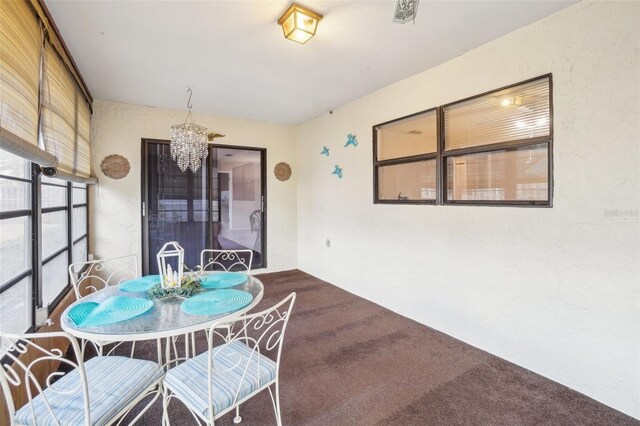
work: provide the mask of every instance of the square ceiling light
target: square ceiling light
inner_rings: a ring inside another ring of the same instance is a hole
[[[279,19],[278,24],[282,26],[285,38],[302,44],[306,43],[309,39],[315,35],[319,21],[322,19],[322,15],[316,13],[295,3],[294,2]]]

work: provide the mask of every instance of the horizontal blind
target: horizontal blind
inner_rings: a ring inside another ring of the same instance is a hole
[[[437,152],[438,135],[437,134],[437,112],[433,110],[414,116],[381,125],[376,128],[377,158],[378,161],[433,153]]]
[[[497,143],[522,140],[550,135],[550,84],[548,76],[539,79],[444,107],[445,150],[449,150],[474,147]]]
[[[55,166],[57,158],[38,147],[38,110],[40,67],[42,36],[40,24],[30,5],[24,1],[0,1],[0,148],[26,159],[48,167]]]
[[[53,47],[47,43],[45,49],[42,85],[41,128],[43,142],[46,150],[58,158],[58,164],[57,168],[58,176],[70,180],[85,182],[91,175],[90,152],[90,110],[68,69]]]

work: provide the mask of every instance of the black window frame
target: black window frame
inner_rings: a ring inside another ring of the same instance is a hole
[[[432,108],[381,123],[372,126],[373,136],[373,204],[401,204],[454,205],[479,206],[530,207],[553,208],[553,190],[554,186],[553,175],[553,151],[554,129],[553,84],[552,74],[548,73],[505,86]],[[466,148],[445,150],[445,108],[507,89],[545,78],[549,80],[549,135]],[[447,200],[447,158],[472,154],[479,154],[513,150],[539,144],[547,144],[548,150],[547,166],[548,192],[547,200]],[[433,110],[437,111],[438,148],[436,154],[414,156],[397,159],[377,161],[377,129],[381,126],[416,116]],[[436,200],[379,200],[378,195],[378,170],[380,166],[392,164],[399,164],[420,161],[431,158],[436,158],[437,187]]]
[[[440,137],[441,133],[441,112],[439,108],[430,108],[412,114],[377,124],[372,127],[373,137],[373,190],[374,204],[414,204],[419,205],[426,204],[435,205],[439,204],[441,191],[440,166],[439,158],[441,149]],[[377,134],[380,127],[415,117],[432,112],[436,113],[436,121],[437,143],[436,152],[382,160],[378,160],[378,143]],[[436,199],[430,199],[418,200],[382,199],[379,198],[379,170],[381,167],[420,162],[430,160],[435,160],[436,164]]]
[[[70,204],[72,208],[71,219],[72,220],[76,210],[84,207],[86,212],[85,216],[86,220],[84,233],[76,238],[73,235],[73,228],[70,230],[71,240],[70,255],[71,263],[75,263],[73,258],[75,245],[84,239],[87,239],[87,252],[85,257],[85,261],[88,261],[89,223],[89,211],[88,184],[81,184],[85,187],[79,186],[80,184],[70,183]],[[85,203],[73,203],[73,191],[78,190],[85,191]],[[70,225],[74,225],[72,221]]]
[[[89,235],[89,224],[88,215],[89,209],[88,186],[80,187],[73,183],[68,181],[63,184],[47,182],[41,182],[42,170],[36,163],[30,163],[30,179],[0,174],[0,179],[23,182],[30,184],[30,207],[26,208],[7,211],[0,211],[0,220],[22,217],[30,217],[30,241],[26,241],[30,248],[30,267],[11,277],[0,284],[0,295],[19,283],[24,278],[31,276],[31,323],[25,332],[34,332],[39,326],[36,322],[36,313],[38,309],[46,308],[49,316],[71,289],[69,274],[65,273],[66,281],[58,294],[45,307],[43,301],[43,278],[42,267],[59,256],[67,252],[67,266],[73,263],[73,245],[85,238],[87,239],[87,252],[86,256],[88,259]],[[45,258],[42,257],[42,215],[66,210],[66,246],[55,250]],[[67,188],[65,206],[42,207],[42,186],[54,186]],[[87,211],[84,234],[73,240],[73,209],[86,207]],[[86,197],[84,203],[73,204],[73,189],[86,190]]]

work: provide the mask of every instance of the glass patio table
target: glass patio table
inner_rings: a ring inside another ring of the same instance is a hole
[[[259,303],[263,296],[264,286],[260,280],[248,274],[248,280],[244,283],[230,288],[245,291],[252,295],[251,303],[241,308],[221,314],[207,315],[194,315],[185,312],[181,309],[181,305],[185,298],[175,296],[158,299],[151,299],[154,306],[142,315],[113,324],[96,326],[78,326],[69,316],[69,311],[79,304],[87,302],[101,302],[113,296],[123,296],[148,299],[147,292],[120,291],[119,285],[113,285],[86,296],[67,307],[61,317],[61,323],[62,329],[76,337],[103,344],[132,341],[158,340],[158,358],[161,363],[161,348],[160,339],[167,339],[166,357],[169,361],[169,339],[207,329],[215,322],[226,318],[230,320],[247,312]],[[185,355],[188,356],[188,340],[185,336]],[[204,289],[205,292],[218,291],[215,289]]]

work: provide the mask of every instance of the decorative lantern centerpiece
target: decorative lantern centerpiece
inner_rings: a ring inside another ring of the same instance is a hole
[[[158,268],[161,280],[161,285],[163,289],[172,288],[180,288],[183,280],[184,260],[184,249],[175,241],[171,241],[164,244],[157,254]],[[177,259],[177,267],[174,271],[170,263],[172,259]]]

